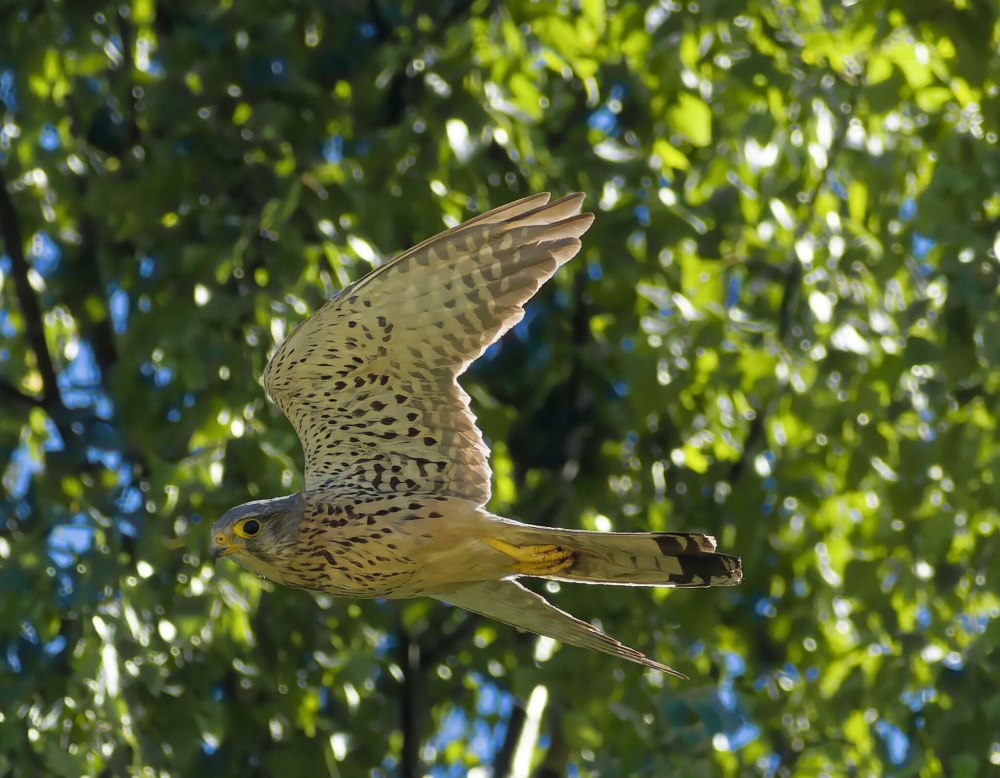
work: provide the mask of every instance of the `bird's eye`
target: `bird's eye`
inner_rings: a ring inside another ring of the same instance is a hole
[[[240,521],[235,525],[234,530],[237,535],[244,538],[250,538],[260,533],[261,525],[259,521],[251,518]]]

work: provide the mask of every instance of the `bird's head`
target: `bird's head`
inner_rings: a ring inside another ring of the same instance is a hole
[[[292,552],[298,536],[298,527],[303,514],[303,500],[301,494],[249,502],[230,509],[213,523],[211,538],[211,554],[215,560],[228,556],[246,569],[272,579],[276,578],[275,571],[282,559]]]

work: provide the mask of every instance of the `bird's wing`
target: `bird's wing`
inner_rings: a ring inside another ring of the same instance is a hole
[[[651,659],[640,652],[599,631],[591,625],[554,606],[538,595],[512,580],[504,580],[477,584],[444,594],[436,595],[437,599],[524,630],[547,636],[568,644],[601,652],[661,671],[680,678],[687,678],[683,674],[664,664]]]
[[[463,497],[483,506],[491,497],[488,452],[468,405],[468,396],[455,381],[468,365],[524,315],[522,306],[554,272],[580,250],[579,238],[593,222],[593,214],[579,214],[583,194],[573,194],[549,205],[549,194],[538,194],[485,213],[415,246],[346,288],[300,325],[279,346],[264,373],[265,388],[295,428],[305,451],[305,489],[372,496],[406,492]]]

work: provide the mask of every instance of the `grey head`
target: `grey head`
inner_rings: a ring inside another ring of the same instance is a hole
[[[215,560],[228,556],[246,569],[270,579],[281,582],[281,571],[294,556],[304,504],[301,493],[289,496],[248,502],[230,509],[214,522],[212,528],[211,553]]]

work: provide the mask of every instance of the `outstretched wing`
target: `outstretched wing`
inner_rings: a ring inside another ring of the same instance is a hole
[[[593,222],[593,214],[580,214],[583,194],[574,194],[548,205],[549,194],[538,194],[498,208],[431,238],[400,255],[348,287],[297,327],[278,348],[264,373],[265,388],[295,428],[305,454],[305,489],[369,496],[409,493],[463,497],[483,506],[491,497],[488,452],[468,405],[468,396],[455,381],[468,365],[524,315],[522,306],[560,266],[580,251],[580,237]]]
[[[568,644],[601,652],[670,674],[680,678],[687,678],[683,674],[664,664],[651,659],[640,652],[599,631],[591,625],[552,605],[543,598],[512,580],[476,584],[447,594],[436,595],[437,599],[530,632],[547,636]]]

